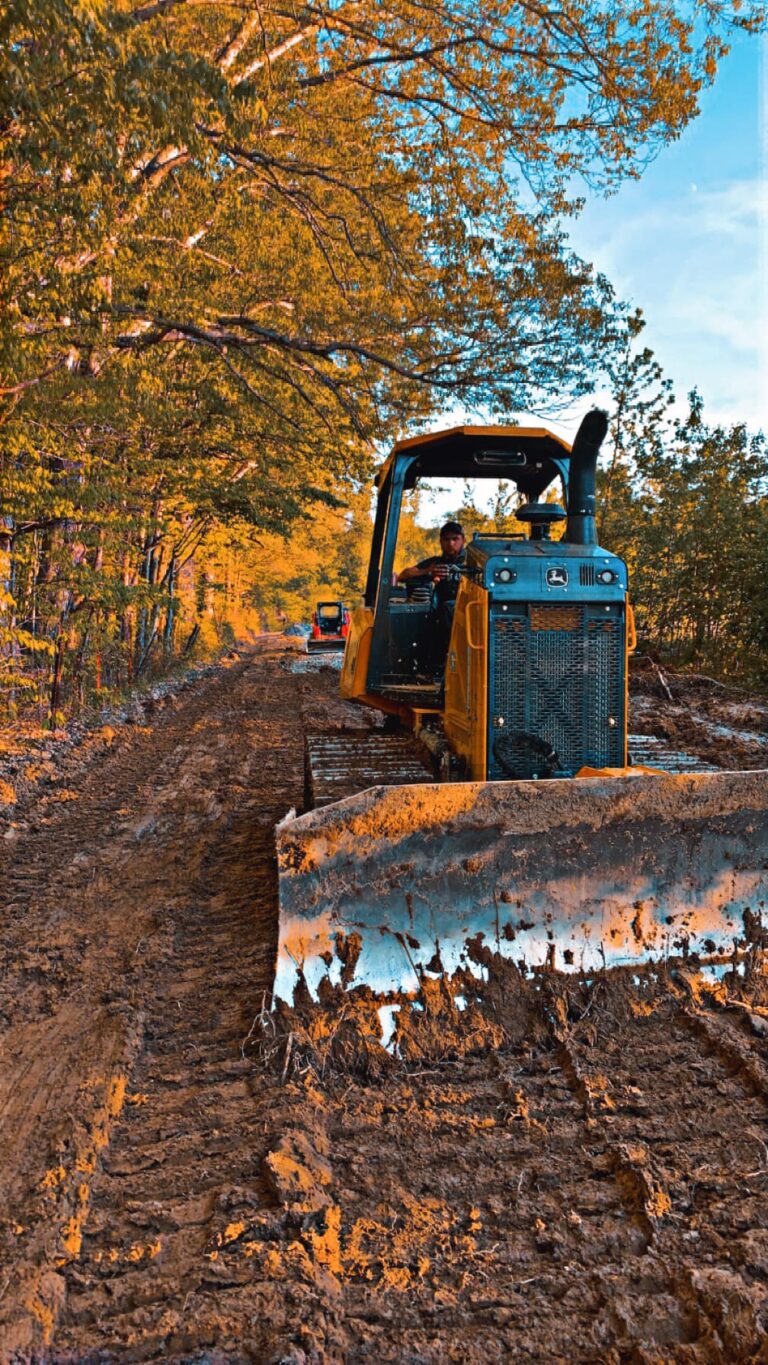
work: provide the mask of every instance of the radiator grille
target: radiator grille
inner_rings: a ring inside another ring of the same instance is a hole
[[[514,616],[491,612],[492,653],[489,706],[489,778],[528,777],[531,772],[507,773],[493,754],[494,739],[500,734],[526,734],[551,746],[559,756],[561,770],[568,775],[582,766],[620,766],[623,762],[624,671],[623,646],[623,607],[612,607],[609,616],[599,606],[534,604]]]
[[[581,586],[594,586],[596,581],[595,574],[595,568],[593,564],[581,564],[579,572],[579,580]]]

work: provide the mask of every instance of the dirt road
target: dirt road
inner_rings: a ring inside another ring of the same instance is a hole
[[[317,1063],[325,1053],[314,1021],[316,1052],[260,1014],[276,946],[272,825],[302,798],[303,727],[345,720],[331,673],[294,675],[289,657],[246,657],[158,709],[146,723],[99,736],[17,820],[3,844],[0,1124],[0,1360],[57,1362],[164,1361],[314,1365],[367,1361],[433,1365],[445,1361],[746,1362],[768,1360],[768,1045],[762,981],[753,982],[746,1006],[704,990],[694,974],[516,984],[500,994],[496,1022],[459,1020],[454,1002],[436,992],[410,1065],[366,1081],[354,1065]]]

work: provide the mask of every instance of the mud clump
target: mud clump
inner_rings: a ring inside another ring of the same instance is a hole
[[[588,977],[543,969],[529,973],[478,939],[467,944],[472,966],[449,973],[440,970],[437,959],[421,972],[417,992],[376,994],[367,985],[349,986],[355,959],[352,954],[338,986],[322,978],[315,999],[300,976],[292,1007],[279,999],[273,1013],[264,1013],[253,1043],[261,1064],[285,1081],[311,1075],[322,1081],[345,1076],[367,1083],[378,1083],[413,1067],[449,1065],[472,1056],[543,1044],[547,1036],[561,1038],[576,1028],[589,1040],[591,1014],[599,1009],[628,1024],[689,1000],[696,1010],[737,1005],[752,1011],[760,1033],[762,1003],[768,995],[763,926],[759,916],[746,912],[745,950],[723,976],[707,975],[696,958],[677,958],[642,968],[615,968]]]
[[[404,1063],[419,1063],[458,1059],[473,1052],[500,1048],[505,1040],[503,1027],[483,1010],[480,1000],[474,995],[468,996],[463,972],[453,977],[423,978],[417,1008],[407,1006],[399,1010],[394,1036],[394,1046]]]
[[[366,986],[347,991],[341,986],[335,988],[327,981],[321,984],[318,1001],[314,1001],[303,983],[299,983],[292,1008],[282,1001],[277,1002],[274,1015],[265,1018],[255,1044],[260,1061],[267,1069],[279,1072],[283,1080],[313,1075],[321,1080],[333,1074],[349,1074],[370,1081],[383,1080],[395,1064],[395,1060],[382,1044],[381,1002]]]
[[[526,978],[516,964],[478,943],[469,946],[476,970],[460,969],[453,973],[422,970],[418,992],[377,995],[367,986],[347,987],[345,970],[338,986],[323,978],[315,1000],[300,976],[292,1007],[278,1000],[273,1013],[264,1015],[253,1043],[263,1066],[280,1074],[283,1081],[311,1074],[321,1080],[346,1075],[367,1082],[379,1082],[409,1067],[450,1063],[472,1055],[493,1052],[542,1034],[536,999],[541,984],[534,978]]]
[[[308,1132],[291,1129],[283,1135],[264,1159],[263,1170],[269,1188],[279,1203],[294,1212],[314,1214],[327,1207],[330,1202],[327,1191],[332,1179],[331,1167],[327,1157],[327,1141],[319,1140],[316,1133],[314,1143]],[[320,1147],[326,1147],[325,1155],[321,1152]]]

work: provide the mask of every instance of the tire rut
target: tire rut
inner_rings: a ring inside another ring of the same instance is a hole
[[[722,1030],[730,1026],[720,1018],[694,1014],[677,991],[669,988],[651,1007],[636,1001],[632,1031],[620,1025],[615,1012],[596,1009],[587,1030],[555,1030],[571,1089],[583,1106],[584,1120],[608,1158],[631,1215],[646,1229],[654,1266],[655,1296],[661,1295],[668,1305],[659,1325],[662,1337],[653,1337],[653,1305],[635,1303],[626,1288],[614,1309],[620,1329],[631,1336],[641,1328],[644,1341],[685,1355],[686,1345],[696,1347],[696,1359],[725,1362],[754,1360],[766,1342],[766,1304],[764,1289],[768,1234],[761,1233],[765,1192],[768,1187],[768,1152],[764,1143],[766,1091],[755,1083],[755,1060],[725,1045]],[[680,1336],[671,1331],[670,1303],[676,1304]]]
[[[15,844],[16,868],[10,879],[3,946],[7,976],[3,996],[14,1022],[5,1035],[16,1064],[1,1110],[4,1134],[19,1122],[23,1089],[18,1078],[31,1070],[29,1089],[46,1097],[40,1111],[17,1138],[12,1203],[3,1233],[17,1265],[0,1342],[17,1359],[85,1360],[127,1347],[140,1360],[153,1351],[154,1305],[167,1316],[208,1273],[207,1250],[234,1187],[254,1187],[253,1153],[260,1131],[257,1102],[241,1045],[269,987],[277,936],[272,826],[302,794],[303,745],[280,664],[248,660],[194,693],[149,731],[127,735],[121,747],[96,754],[73,801],[31,810],[28,829]],[[117,1087],[106,1121],[99,1118],[102,1090]],[[143,1312],[142,1345],[130,1316]],[[22,1141],[30,1151],[24,1163],[18,1150]]]

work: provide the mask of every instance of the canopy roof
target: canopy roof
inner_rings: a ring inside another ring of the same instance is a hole
[[[395,465],[405,465],[405,489],[413,488],[419,480],[432,477],[509,479],[530,499],[536,499],[557,476],[567,479],[570,450],[569,444],[543,427],[481,426],[461,426],[398,441],[380,470],[376,482],[379,489]]]

